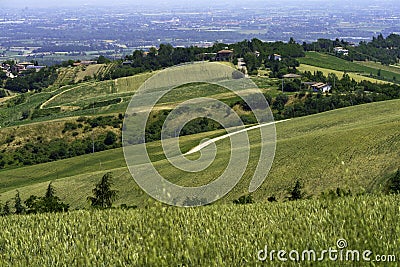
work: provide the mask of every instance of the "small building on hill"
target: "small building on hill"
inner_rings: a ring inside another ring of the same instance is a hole
[[[124,66],[129,66],[133,64],[133,61],[131,60],[125,60],[127,61],[123,61],[122,64]]]
[[[274,54],[268,57],[270,58],[268,59],[276,61],[281,61],[282,60],[282,56],[279,54]]]
[[[233,57],[233,50],[229,50],[225,49],[223,50],[221,50],[217,52],[215,60],[218,61],[231,61]]]
[[[335,47],[334,50],[335,54],[337,54],[347,56],[349,55],[349,50],[346,49],[342,47]]]
[[[320,82],[303,82],[302,84],[307,88],[315,92],[329,93],[330,92],[332,88],[331,85]]]
[[[327,84],[323,83],[315,83],[311,85],[311,89],[315,92],[320,92],[327,93],[327,92],[329,93],[331,89],[331,86]]]

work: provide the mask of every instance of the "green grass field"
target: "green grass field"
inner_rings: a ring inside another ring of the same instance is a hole
[[[0,126],[3,127],[28,124],[34,122],[44,122],[62,119],[69,120],[70,117],[98,115],[121,113],[125,112],[127,106],[134,92],[153,74],[151,72],[109,81],[93,82],[94,81],[70,85],[64,85],[80,73],[78,68],[64,68],[61,69],[59,78],[55,85],[48,88],[39,93],[30,93],[24,94],[25,99],[20,104],[8,106],[11,100],[0,103]],[[48,116],[35,118],[27,120],[21,120],[22,113],[27,111],[31,113],[38,109],[44,110],[54,107],[61,107],[62,111],[57,113],[51,112]],[[91,109],[87,109],[88,106],[94,103],[115,99],[122,98],[122,103]]]
[[[187,209],[166,207],[159,205],[145,209],[130,210],[74,211],[69,213],[0,217],[1,234],[0,239],[0,265],[5,266],[153,266],[331,266],[396,266],[400,256],[399,243],[399,195],[395,196],[370,196],[352,197],[335,200],[311,200],[281,203],[261,203],[249,205],[218,205]],[[338,250],[336,261],[329,260],[329,255],[325,254],[320,262],[322,250]],[[298,250],[300,262],[289,260],[288,254],[291,250]],[[288,261],[282,262],[277,257],[277,250],[286,250]],[[263,261],[265,246],[269,252],[275,249],[274,257]],[[362,253],[369,249],[373,254],[368,255],[371,262],[363,260]],[[304,250],[313,250],[316,254],[315,259],[307,254],[302,257]],[[347,248],[338,247],[337,242],[343,238],[347,244]],[[350,253],[355,250],[359,251],[360,261],[355,260],[357,256]],[[382,259],[384,255],[388,262],[375,262],[375,259]]]
[[[75,82],[81,81],[82,80],[86,77],[92,77],[92,78],[106,68],[106,65],[104,64],[93,64],[95,65],[84,66],[82,69],[75,78]]]
[[[337,57],[327,54],[315,52],[306,52],[306,57],[298,59],[301,64],[311,65],[323,68],[326,68],[339,71],[355,72],[362,73],[369,73],[372,69],[368,67],[364,67],[357,64]]]
[[[342,78],[345,72],[343,71],[339,71],[331,69],[318,67],[310,65],[302,64],[300,64],[300,65],[297,69],[302,72],[309,71],[313,73],[315,71],[320,71],[326,76],[331,73],[335,74],[338,78]],[[373,78],[364,76],[358,74],[352,73],[347,73],[349,76],[351,78],[358,82],[365,80],[368,81],[375,83],[387,83],[387,82]]]
[[[89,82],[78,85],[62,92],[61,92],[48,101],[44,107],[52,107],[65,105],[70,106],[79,105],[79,101],[80,102],[87,100],[95,100],[100,97],[110,97],[110,95],[114,95],[118,96],[119,94],[128,93],[132,94],[142,85],[144,81],[148,79],[152,74],[148,73],[133,76],[109,81],[97,82]]]
[[[346,239],[349,250],[372,250],[372,260],[378,255],[394,255],[400,258],[399,195],[382,195],[388,180],[400,166],[400,99],[350,107],[294,119],[276,124],[277,146],[275,158],[270,172],[263,184],[252,196],[257,204],[233,206],[232,201],[248,193],[249,183],[257,166],[260,152],[260,138],[258,129],[249,132],[251,150],[249,163],[241,180],[231,192],[213,205],[197,208],[174,208],[156,202],[138,187],[127,168],[122,149],[115,149],[48,163],[0,171],[0,204],[12,201],[18,189],[23,201],[31,195],[42,196],[51,180],[60,199],[71,206],[69,213],[0,217],[0,266],[140,266],[338,266],[398,266],[392,262],[379,263],[329,261],[327,255],[324,261],[279,262],[277,258],[263,262],[257,259],[258,252],[268,246],[268,250],[315,250],[319,253],[330,248],[336,248],[338,239]],[[67,69],[55,86],[36,94],[29,93],[23,103],[10,107],[5,102],[0,110],[1,126],[17,125],[1,129],[0,143],[13,133],[22,139],[40,136],[64,138],[61,131],[66,121],[74,122],[78,116],[123,113],[132,95],[151,73],[109,81],[81,83],[77,85],[62,86],[79,74]],[[212,181],[223,172],[228,163],[232,151],[228,138],[216,143],[218,150],[216,159],[206,170],[198,173],[188,173],[173,167],[166,159],[159,141],[146,144],[148,153],[158,171],[171,182],[186,186],[199,186]],[[158,109],[175,107],[176,103],[195,97],[208,96],[230,102],[238,100],[223,88],[205,84],[190,84],[165,95],[158,105]],[[87,198],[98,181],[107,171],[113,174],[113,189],[118,190],[118,197],[113,206],[135,205],[140,208],[133,210],[114,209],[101,211],[91,210]],[[66,108],[75,106],[81,109],[68,111],[33,120],[19,120],[23,110],[61,106]],[[222,135],[226,131],[221,130],[180,137],[180,148],[184,154],[205,139]],[[278,94],[277,86],[280,81],[262,77],[252,78],[263,92],[274,96]],[[286,203],[286,197],[298,179],[304,185],[303,192],[312,199]],[[333,72],[340,78],[344,70],[332,70],[332,66],[323,65],[316,60],[314,66],[302,64],[300,70],[320,70],[327,74]],[[351,190],[353,196],[334,200],[321,197],[321,193],[337,189]],[[112,99],[122,97],[122,103],[93,109],[82,109],[93,103]],[[356,71],[348,74],[358,81],[363,80],[380,81],[360,75]],[[267,199],[274,195],[280,202],[270,204]],[[378,67],[371,65],[365,66],[357,65],[361,68]],[[187,157],[195,160],[199,153]]]
[[[388,81],[394,81],[392,77],[395,77],[395,81],[400,81],[400,72],[395,67],[385,66],[379,63],[369,62],[351,62],[331,55],[322,53],[314,52],[307,52],[305,57],[298,59],[301,64],[317,67],[324,69],[329,69],[341,72],[348,72],[356,74],[361,76],[370,76],[371,73],[374,77],[378,77],[378,70],[381,69],[381,75],[380,79]],[[355,80],[359,80],[359,77],[356,77]],[[364,77],[363,79],[365,79],[369,77]]]
[[[276,155],[271,172],[262,186],[254,195],[255,200],[263,201],[272,194],[283,199],[296,180],[302,181],[308,194],[315,196],[326,190],[340,188],[350,189],[354,192],[377,192],[387,179],[398,168],[400,141],[399,129],[400,125],[400,99],[351,107],[300,118],[277,124],[277,133],[278,139]],[[115,186],[120,192],[120,198],[116,204],[126,203],[142,206],[149,198],[137,186],[126,169],[121,148],[55,162],[20,168],[0,172],[0,199],[4,201],[12,198],[18,188],[25,199],[31,194],[42,194],[48,182],[53,181],[60,197],[74,207],[88,207],[86,200],[95,182],[108,171],[114,172]],[[216,161],[206,171],[196,174],[189,174],[175,169],[164,159],[158,142],[149,143],[150,154],[157,159],[156,166],[166,178],[190,186],[203,184],[213,178],[211,174],[221,173],[229,158],[230,148],[228,139],[217,143],[219,153]],[[248,185],[258,160],[259,137],[258,130],[254,130],[249,133],[252,146],[249,164],[241,182],[222,202],[228,202],[246,193]],[[182,144],[187,150],[197,145],[203,138],[220,134],[216,132],[182,137]]]
[[[400,74],[400,68],[393,65],[388,66],[386,65],[382,65],[382,64],[378,62],[368,61],[370,62],[362,61],[357,61],[356,64],[359,64],[368,67],[376,69],[381,69],[390,72],[398,74]]]

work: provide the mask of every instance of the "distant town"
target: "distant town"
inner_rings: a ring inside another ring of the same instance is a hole
[[[388,6],[385,1],[373,6],[366,6],[349,2],[345,5],[335,5],[328,1],[324,4],[315,5],[310,2],[301,6],[277,4],[272,5],[230,6],[211,7],[207,9],[185,6],[178,9],[153,8],[150,10],[141,6],[122,8],[107,8],[82,6],[82,8],[43,9],[35,8],[1,8],[0,13],[0,61],[14,60],[18,62],[37,61],[39,65],[51,65],[67,60],[91,60],[101,55],[112,59],[121,58],[137,49],[145,50],[163,43],[169,43],[176,47],[185,47],[192,46],[205,47],[212,46],[215,42],[232,43],[246,39],[257,38],[264,41],[287,41],[292,37],[298,42],[313,42],[320,38],[340,39],[357,44],[361,41],[366,41],[379,34],[400,33],[400,6]]]

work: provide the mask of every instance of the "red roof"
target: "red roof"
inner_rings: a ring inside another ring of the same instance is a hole
[[[234,52],[231,50],[222,50],[217,53],[219,54],[230,54]]]

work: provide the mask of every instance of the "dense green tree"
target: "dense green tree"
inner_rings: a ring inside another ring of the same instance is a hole
[[[108,146],[110,146],[115,144],[117,140],[117,136],[114,132],[110,131],[108,131],[106,136],[104,140],[104,144]]]
[[[97,60],[97,63],[100,64],[105,64],[110,62],[110,60],[102,55],[100,55]]]
[[[95,187],[92,191],[94,196],[89,196],[88,199],[91,203],[91,206],[97,208],[111,208],[112,206],[113,200],[114,202],[117,197],[117,191],[111,189],[112,181],[111,183],[112,175],[110,172],[104,175],[100,181]]]
[[[242,205],[247,204],[253,204],[254,202],[254,201],[251,195],[245,195],[233,201],[234,204],[238,204]]]
[[[390,179],[390,182],[389,189],[391,193],[400,193],[400,169],[398,169],[394,176]]]
[[[290,196],[287,198],[291,201],[299,200],[303,198],[304,197],[304,193],[302,191],[302,186],[299,180],[297,180],[295,185],[293,189],[290,192]]]
[[[27,209],[27,213],[36,213],[39,209],[39,204],[38,202],[40,198],[34,195],[31,195],[29,198],[24,201],[24,203]]]
[[[25,208],[22,204],[22,200],[21,200],[19,191],[17,189],[17,192],[14,199],[15,203],[14,207],[15,209],[15,214],[23,214],[25,212]]]
[[[62,202],[59,197],[55,195],[55,190],[52,184],[52,182],[50,182],[43,197],[39,197],[32,195],[24,202],[27,208],[27,213],[36,213],[59,212],[67,212],[69,208],[69,205]]]
[[[25,71],[23,76],[19,76],[13,79],[7,79],[5,84],[5,88],[9,90],[24,93],[29,90],[36,91],[40,91],[44,88],[46,88],[54,83],[57,79],[58,75],[56,67],[49,67],[41,69],[38,73],[34,70],[29,71]]]
[[[173,62],[172,57],[174,50],[173,46],[170,44],[161,44],[159,47],[158,53],[157,57],[158,57],[159,64],[163,67],[168,67],[173,65]]]
[[[52,182],[50,182],[46,190],[45,197],[46,198],[51,198],[55,197],[55,190],[53,186],[52,187]]]
[[[288,102],[289,98],[286,94],[282,94],[281,92],[275,99],[275,100],[272,105],[273,109],[279,110],[283,110],[284,107],[287,102]]]
[[[246,63],[247,68],[249,73],[251,73],[258,70],[257,69],[261,66],[261,64],[254,53],[250,52],[247,52],[244,56],[244,60]]]
[[[5,72],[1,71],[0,72],[0,82],[2,80],[6,80],[7,78],[7,76]]]
[[[2,214],[4,216],[10,215],[11,214],[10,201],[6,201],[6,202],[3,207]]]
[[[0,89],[0,98],[6,97],[7,95],[6,91],[2,89]]]

